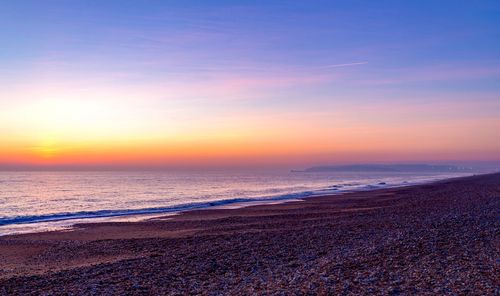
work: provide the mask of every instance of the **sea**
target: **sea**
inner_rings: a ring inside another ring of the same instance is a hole
[[[284,170],[225,170],[203,171],[102,171],[96,172],[80,171],[24,172],[0,172],[0,235],[57,230],[68,230],[76,223],[111,221],[134,221],[175,214],[185,210],[219,207],[237,207],[262,203],[276,203],[291,200],[298,200],[313,196],[419,184],[449,178],[471,175],[471,173],[375,172],[296,172]]]

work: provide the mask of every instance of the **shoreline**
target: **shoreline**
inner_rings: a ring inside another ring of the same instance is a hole
[[[500,234],[497,213],[500,202],[500,172],[442,180],[426,184],[315,197],[272,205],[260,205],[231,209],[202,209],[183,212],[178,215],[139,222],[114,222],[77,224],[73,230],[0,236],[0,291],[0,295],[35,293],[46,294],[87,294],[95,291],[101,294],[179,294],[206,294],[217,291],[229,294],[249,294],[265,291],[276,294],[283,285],[296,291],[312,291],[317,294],[365,294],[369,293],[438,294],[493,294],[498,291],[494,283],[498,275],[495,261]]]
[[[96,216],[89,216],[94,212],[79,212],[41,215],[36,221],[30,221],[31,217],[27,218],[19,217],[20,222],[0,225],[0,229],[13,229],[7,232],[0,233],[0,237],[21,234],[38,233],[50,231],[67,231],[72,229],[78,224],[120,222],[135,222],[146,221],[150,219],[158,217],[179,215],[180,213],[198,210],[228,208],[240,208],[256,205],[277,204],[317,197],[326,196],[336,196],[356,192],[361,192],[384,189],[397,188],[426,184],[453,179],[485,174],[489,173],[476,173],[459,176],[449,176],[442,178],[425,181],[404,181],[404,183],[393,184],[389,185],[384,182],[380,183],[365,184],[361,187],[353,189],[338,189],[336,184],[332,186],[333,189],[319,189],[301,192],[294,192],[281,195],[264,197],[244,198],[246,197],[221,200],[217,200],[190,204],[183,204],[154,208],[111,210],[106,209],[95,211]]]

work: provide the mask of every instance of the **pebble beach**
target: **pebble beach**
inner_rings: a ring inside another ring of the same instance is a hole
[[[0,295],[488,295],[499,295],[500,222],[498,215],[500,207],[500,173],[437,181],[429,184],[308,198],[303,200],[271,205],[258,205],[241,208],[186,211],[178,215],[137,222],[81,224],[70,230],[5,236],[0,238]]]

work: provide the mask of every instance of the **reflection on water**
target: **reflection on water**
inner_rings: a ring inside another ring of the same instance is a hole
[[[185,171],[164,171],[160,172],[0,172],[0,230],[0,234],[65,227],[83,219],[102,217],[111,217],[115,220],[125,216],[149,213],[153,214],[213,206],[219,206],[227,203],[244,202],[255,200],[280,200],[320,194],[393,186],[422,182],[465,174],[407,173],[314,173],[279,171],[206,171],[201,172]],[[58,222],[46,222],[58,219]]]

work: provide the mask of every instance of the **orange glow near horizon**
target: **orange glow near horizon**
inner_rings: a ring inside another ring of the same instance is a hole
[[[249,99],[244,97],[248,92],[267,93],[272,85],[277,84],[278,89],[288,89],[304,79],[303,87],[307,89],[311,84],[321,86],[325,78],[289,77],[284,73],[280,79],[266,77],[229,79],[225,76],[220,80],[194,83],[198,87],[194,90],[191,82],[161,85],[102,85],[92,81],[86,88],[88,78],[80,77],[71,83],[42,82],[35,76],[33,82],[21,87],[0,90],[0,97],[11,99],[4,102],[0,111],[0,164],[55,166],[65,165],[88,166],[271,166],[275,165],[304,166],[315,164],[333,163],[471,160],[500,160],[500,142],[496,134],[500,127],[500,119],[494,110],[500,110],[500,102],[487,96],[474,102],[462,97],[441,97],[428,99],[423,103],[419,98],[400,102],[396,99],[375,101],[368,104],[354,95],[334,97],[311,104],[302,99],[298,105],[280,104],[287,101],[280,97],[278,105],[273,106],[259,97]],[[310,95],[305,92],[301,96],[306,98]],[[198,95],[207,99],[197,99]]]
[[[107,165],[168,166],[289,165],[302,165],[322,163],[344,163],[382,161],[454,160],[464,158],[475,160],[495,159],[500,148],[495,136],[495,130],[486,127],[500,127],[500,119],[484,118],[469,120],[446,120],[392,124],[384,111],[379,118],[371,118],[369,128],[364,119],[357,122],[341,117],[327,118],[318,113],[309,115],[297,114],[280,117],[272,116],[249,116],[203,125],[195,121],[193,126],[186,125],[170,129],[159,126],[141,129],[122,118],[108,118],[112,121],[87,123],[96,114],[89,114],[86,108],[66,108],[73,112],[52,114],[50,110],[40,109],[41,114],[32,114],[33,123],[29,125],[30,120],[25,119],[26,126],[23,133],[12,131],[8,137],[4,137],[0,149],[0,163],[35,165]],[[374,115],[371,113],[358,113],[365,117]]]
[[[80,166],[266,166],[305,166],[313,164],[336,163],[471,160],[500,160],[500,142],[496,134],[500,127],[500,119],[494,110],[500,110],[500,102],[487,97],[477,101],[446,97],[433,100],[400,102],[396,100],[360,103],[357,97],[334,98],[312,105],[305,100],[297,106],[278,105],[272,108],[259,98],[250,100],[241,98],[244,94],[254,91],[255,84],[240,89],[240,78],[234,82],[224,79],[219,82],[198,83],[199,91],[191,90],[191,84],[168,85],[161,88],[154,86],[107,86],[86,88],[68,84],[34,83],[22,88],[0,90],[0,96],[12,98],[3,104],[0,114],[0,164],[47,166],[73,165]],[[205,100],[193,99],[198,95],[208,96]],[[264,79],[262,83],[267,88],[270,82]],[[291,83],[296,85],[298,78],[293,78]],[[250,103],[251,108],[239,106]],[[229,93],[232,97],[218,97]]]

